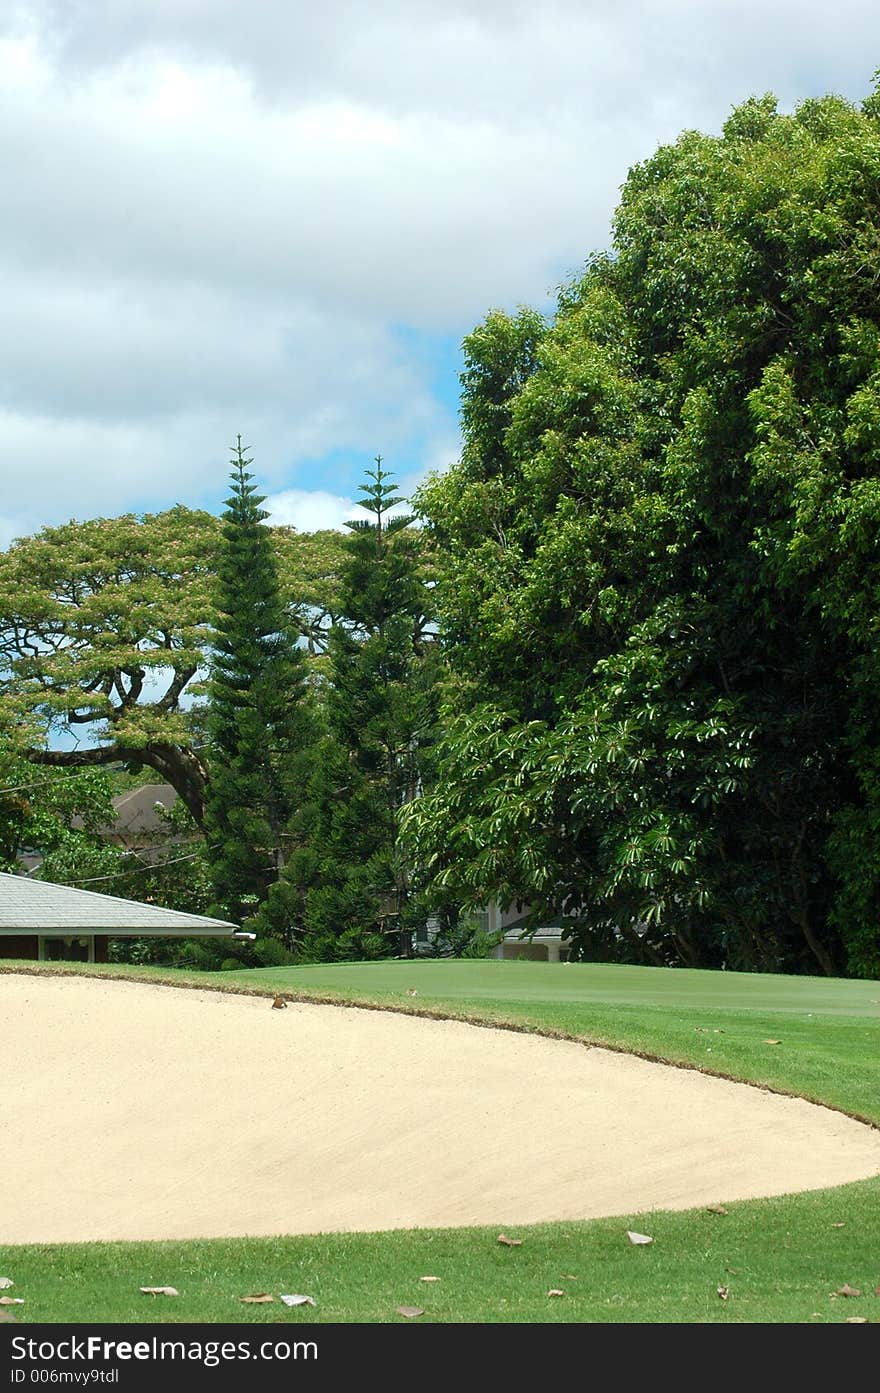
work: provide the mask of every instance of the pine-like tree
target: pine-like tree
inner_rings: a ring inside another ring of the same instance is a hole
[[[297,895],[298,953],[312,959],[374,957],[405,950],[409,940],[411,891],[409,869],[399,850],[398,819],[401,808],[418,794],[426,751],[434,740],[436,716],[436,661],[430,629],[431,591],[425,579],[421,540],[408,514],[390,515],[402,502],[379,458],[360,489],[360,506],[371,516],[349,523],[340,586],[342,616],[332,629],[328,643],[329,683],[326,706],[327,735],[324,756],[315,765],[308,802],[300,821],[300,839],[285,876],[291,907]]]
[[[208,726],[211,750],[206,827],[217,907],[238,922],[254,913],[279,875],[285,861],[285,831],[295,805],[303,755],[310,738],[305,659],[284,611],[263,500],[252,483],[251,462],[239,435],[233,452],[230,495],[225,504],[218,575],[218,621],[209,686],[210,700]]]

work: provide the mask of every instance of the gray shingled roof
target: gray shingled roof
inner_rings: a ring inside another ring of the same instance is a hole
[[[138,936],[145,934],[164,936],[228,936],[237,929],[236,925],[228,922],[139,903],[125,899],[0,872],[0,934],[30,933],[60,935],[101,933],[116,936]]]

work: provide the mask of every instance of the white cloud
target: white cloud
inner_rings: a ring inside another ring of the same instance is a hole
[[[405,0],[326,0],[318,7],[263,0],[245,6],[195,0],[23,0],[0,6],[0,160],[5,173],[0,273],[5,332],[0,340],[0,482],[7,525],[201,499],[225,471],[227,446],[239,429],[253,442],[260,481],[301,515],[328,516],[358,481],[336,459],[382,451],[413,482],[455,455],[454,382],[438,385],[430,354],[412,350],[412,337],[461,336],[494,304],[539,303],[608,236],[610,217],[628,166],[686,127],[718,128],[733,103],[772,87],[786,104],[829,89],[864,96],[880,49],[877,0],[776,0],[619,0],[615,6],[582,0]]]
[[[345,522],[356,517],[367,517],[364,512],[356,508],[352,499],[332,494],[322,490],[289,489],[268,497],[264,505],[272,524],[292,526],[301,531],[314,531],[328,529],[343,530]]]

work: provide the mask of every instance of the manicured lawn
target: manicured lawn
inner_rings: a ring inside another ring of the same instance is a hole
[[[519,1248],[499,1246],[496,1229],[446,1230],[182,1243],[71,1245],[7,1249],[2,1256],[3,1270],[27,1302],[16,1314],[30,1322],[216,1321],[258,1323],[379,1322],[402,1320],[395,1309],[401,1305],[424,1308],[422,1320],[450,1322],[660,1322],[843,1321],[856,1314],[880,1321],[880,1204],[880,1185],[865,1182],[831,1192],[732,1205],[726,1215],[695,1211],[509,1229],[507,1234],[524,1240]],[[317,1306],[287,1309],[277,1301],[281,1293],[311,1294]],[[181,1294],[175,1298],[143,1296],[141,1285],[173,1285]],[[272,1305],[243,1305],[237,1298],[262,1291],[276,1295]],[[625,1236],[628,1227],[654,1237],[651,1247],[633,1247]],[[844,1284],[862,1293],[860,1297],[833,1297]],[[424,1275],[440,1277],[439,1283],[421,1283]],[[548,1297],[551,1288],[564,1291],[563,1297]]]
[[[842,1321],[854,1315],[880,1321],[880,1178],[818,1193],[730,1205],[726,1216],[701,1210],[522,1228],[522,1247],[501,1247],[493,1230],[460,1230],[180,1243],[34,1246],[0,1250],[0,1274],[11,1277],[27,1303],[16,1314],[31,1321],[397,1321],[397,1305],[424,1306],[423,1321]],[[585,965],[441,961],[304,967],[210,974],[110,967],[114,975],[363,1003],[487,1020],[611,1044],[814,1098],[880,1124],[880,983]],[[276,1301],[281,1292],[310,1293],[318,1305],[289,1311]],[[139,1285],[177,1286],[178,1298],[140,1296]],[[236,1298],[257,1291],[275,1292],[273,1305],[242,1305]],[[653,1236],[653,1245],[632,1248],[625,1236],[628,1227]],[[863,1293],[858,1297],[832,1297],[844,1284]],[[419,1283],[421,1275],[437,1275],[440,1283]]]
[[[561,965],[521,962],[439,960],[313,966],[204,973],[151,968],[75,966],[77,971],[246,991],[383,1006],[413,1013],[436,1013],[572,1036],[693,1066],[807,1097],[880,1124],[880,982],[580,964]]]

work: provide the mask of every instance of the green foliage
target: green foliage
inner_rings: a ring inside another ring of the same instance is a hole
[[[210,654],[210,637],[217,620],[216,568],[222,540],[220,520],[206,513],[177,507],[161,514],[70,522],[17,541],[0,558],[0,693],[7,716],[29,730],[28,759],[47,766],[75,769],[114,765],[117,784],[124,766],[133,787],[142,782],[145,767],[173,785],[198,823],[202,823],[207,773],[199,748],[205,743],[203,695]],[[337,614],[341,538],[335,533],[299,534],[289,527],[269,532],[287,625],[304,636],[319,668],[329,628]],[[57,736],[78,736],[61,749]]]
[[[410,869],[398,846],[397,821],[401,810],[420,790],[436,719],[436,655],[430,631],[432,604],[424,569],[421,539],[407,515],[389,515],[402,503],[379,459],[359,492],[368,518],[349,522],[338,586],[339,617],[329,631],[324,701],[325,735],[315,758],[303,807],[291,826],[293,849],[281,883],[271,893],[266,910],[296,926],[296,952],[302,960],[374,958],[408,948],[413,902]]]
[[[591,957],[791,971],[880,971],[880,729],[876,712],[880,496],[880,315],[876,293],[880,136],[873,98],[862,113],[837,97],[808,101],[788,117],[766,96],[736,109],[718,138],[690,132],[630,172],[614,224],[614,256],[594,258],[560,297],[555,322],[495,313],[465,341],[462,460],[448,474],[429,480],[416,501],[439,548],[443,626],[452,673],[436,785],[405,818],[411,852],[446,892],[474,905],[494,896],[572,915],[575,951]]]
[[[183,696],[194,691],[204,659],[210,616],[210,576],[218,522],[209,515],[177,507],[165,513],[68,523],[17,541],[0,558],[0,662],[3,668],[3,701],[7,712],[32,725],[31,760],[56,767],[83,768],[122,762],[153,768],[176,787],[197,818],[201,816],[205,770],[191,744]],[[60,749],[48,738],[60,732],[93,737],[71,749]]]
[[[117,853],[100,842],[97,831],[112,818],[112,788],[104,770],[67,771],[35,768],[25,756],[23,731],[10,726],[6,709],[0,711],[0,870],[16,873],[22,868],[21,856],[26,850],[41,856],[40,878],[68,882],[74,873],[104,873],[117,865]]]
[[[232,491],[226,502],[218,564],[217,605],[219,616],[213,639],[208,730],[211,742],[210,775],[205,824],[215,896],[224,916],[240,921],[255,913],[284,866],[284,834],[296,801],[303,753],[311,734],[306,705],[306,664],[283,606],[271,537],[263,522],[265,518],[239,435],[232,461]]]
[[[426,958],[487,959],[503,940],[503,931],[490,932],[483,929],[476,917],[464,915],[447,924],[442,925],[434,937],[426,944],[420,947],[418,955]]]

